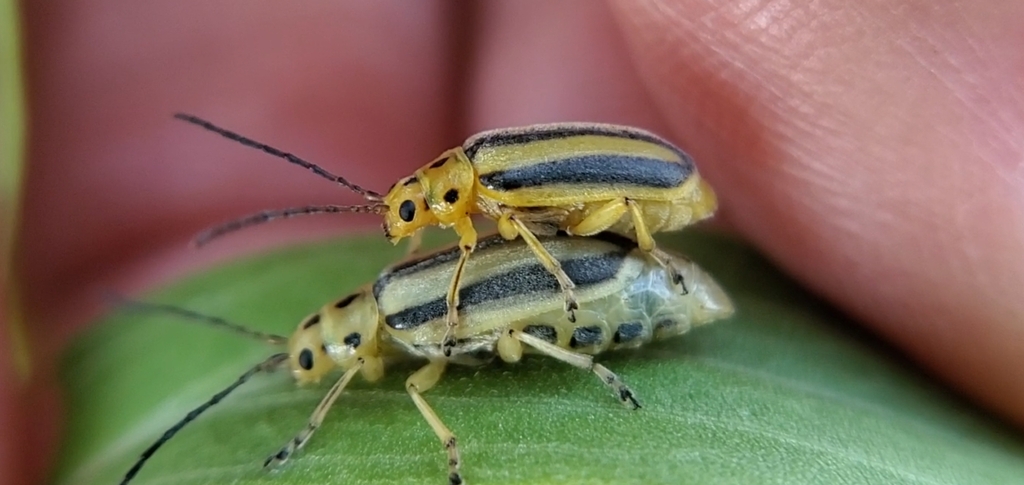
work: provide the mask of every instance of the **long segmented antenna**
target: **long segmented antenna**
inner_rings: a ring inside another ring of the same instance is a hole
[[[335,213],[372,213],[379,214],[387,210],[387,206],[382,204],[360,206],[342,206],[330,205],[297,207],[275,210],[263,211],[221,224],[200,233],[194,240],[194,244],[198,247],[204,246],[212,240],[229,233],[271,221],[275,219],[288,218],[307,215]]]
[[[273,355],[244,373],[231,385],[216,394],[209,400],[191,411],[180,421],[166,431],[161,437],[142,453],[139,459],[127,473],[119,485],[127,485],[139,471],[148,459],[165,443],[172,438],[175,434],[209,408],[219,402],[234,390],[243,384],[256,374],[273,370],[287,360],[289,356],[286,352]]]
[[[378,193],[364,188],[348,181],[344,178],[333,174],[316,164],[304,160],[295,155],[256,141],[239,134],[220,127],[210,122],[195,116],[183,113],[175,113],[174,118],[196,125],[249,147],[257,149],[269,154],[283,159],[293,164],[303,167],[324,178],[341,185],[357,193],[370,202],[382,202],[382,195]]]
[[[149,311],[166,313],[209,324],[213,326],[224,328],[234,332],[240,334],[276,345],[285,345],[288,341],[288,337],[258,331],[243,325],[229,321],[219,317],[207,315],[173,305],[135,300],[113,293],[106,293],[104,297],[113,304],[123,308],[139,311]]]

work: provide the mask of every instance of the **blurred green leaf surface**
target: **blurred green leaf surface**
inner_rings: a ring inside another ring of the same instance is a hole
[[[20,227],[22,188],[26,142],[25,96],[21,65],[22,47],[19,5],[14,0],[0,0],[0,325],[0,332],[8,333],[10,345],[3,349],[11,360],[19,377],[29,379],[30,365],[26,334],[21,315],[19,289],[14,278],[15,244]]]
[[[698,234],[662,239],[666,245],[692,255],[726,287],[738,306],[736,317],[636,352],[603,355],[600,360],[627,381],[645,404],[639,412],[623,409],[591,375],[543,357],[527,357],[522,364],[453,369],[425,396],[460,439],[464,476],[470,484],[1024,484],[1024,439],[942,388],[787,279],[750,249],[728,238]],[[389,376],[374,386],[358,380],[341,397],[312,441],[283,468],[267,473],[261,462],[299,431],[331,382],[297,389],[285,371],[258,377],[191,425],[160,450],[136,478],[135,484],[442,484],[446,482],[443,450],[403,390],[403,381],[417,366],[389,368]],[[228,333],[166,316],[121,314],[101,322],[79,340],[63,361],[69,425],[55,484],[116,484],[137,456],[169,426],[275,349]],[[377,236],[299,247],[213,269],[150,297],[287,335],[304,316],[371,279],[400,252]]]

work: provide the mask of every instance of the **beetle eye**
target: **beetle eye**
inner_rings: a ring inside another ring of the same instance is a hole
[[[406,222],[410,222],[414,219],[415,215],[416,208],[415,203],[411,200],[406,200],[401,203],[399,210],[399,216],[402,220]]]
[[[307,371],[313,369],[313,355],[310,349],[306,348],[301,351],[298,357],[298,360],[300,367]]]

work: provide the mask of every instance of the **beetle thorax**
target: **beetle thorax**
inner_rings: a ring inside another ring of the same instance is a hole
[[[377,336],[379,325],[378,305],[367,287],[351,296],[344,298],[333,304],[325,306],[322,312],[324,319],[321,331],[326,350],[331,359],[343,366],[358,357],[376,356],[377,352]]]
[[[417,171],[416,176],[422,185],[426,203],[430,208],[431,213],[443,224],[450,224],[474,212],[475,192],[475,169],[460,147],[445,152],[433,162]]]

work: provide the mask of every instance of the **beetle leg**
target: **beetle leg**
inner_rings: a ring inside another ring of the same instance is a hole
[[[606,230],[618,222],[629,209],[627,199],[619,198],[610,201],[589,214],[578,223],[565,229],[571,235],[590,236]]]
[[[683,277],[678,271],[670,262],[674,258],[672,256],[658,248],[654,248],[649,254],[656,262],[664,268],[672,282],[675,284],[680,285],[682,292],[680,293],[684,295],[689,294]],[[677,260],[680,256],[674,256]]]
[[[409,242],[407,246],[405,256],[407,257],[417,253],[420,248],[422,244],[423,234],[423,230],[421,229],[414,232],[409,238]]]
[[[689,294],[682,276],[675,267],[670,264],[671,257],[656,247],[655,241],[645,223],[639,206],[634,200],[626,199],[625,201],[628,206],[632,219],[636,234],[636,238],[639,248],[643,251],[647,253],[665,269],[673,283],[681,286],[682,290],[682,294]]]
[[[594,362],[592,356],[571,351],[560,347],[537,337],[515,329],[509,329],[508,335],[528,345],[541,353],[579,368],[591,371],[607,386],[608,386],[623,405],[632,409],[637,409],[641,407],[634,394],[630,389],[618,376],[602,365]]]
[[[655,241],[646,225],[643,215],[638,204],[634,200],[626,199],[625,202],[631,214],[638,245],[644,252],[651,252],[655,247]]]
[[[446,357],[451,355],[453,349],[456,344],[455,329],[458,325],[459,290],[465,265],[475,248],[477,238],[477,234],[471,220],[468,216],[461,219],[455,224],[454,229],[460,237],[460,246],[461,254],[454,271],[446,297],[447,313],[445,334],[442,339],[442,351]]]
[[[343,375],[331,388],[315,409],[310,418],[305,428],[285,445],[281,450],[267,458],[264,463],[264,467],[279,466],[286,462],[292,454],[303,447],[322,423],[327,412],[346,386],[361,368],[364,360],[360,359],[356,365],[346,371]]]
[[[444,424],[422,396],[422,393],[427,391],[436,385],[445,370],[447,364],[447,360],[433,360],[411,375],[406,382],[406,388],[414,403],[420,412],[442,443],[448,455],[449,485],[459,485],[463,483],[459,470],[460,460],[455,436]]]
[[[528,246],[535,254],[542,264],[558,281],[563,293],[565,300],[565,311],[569,313],[569,322],[576,322],[575,311],[578,307],[575,297],[574,292],[575,285],[569,277],[563,270],[558,260],[551,255],[543,246],[532,232],[528,229],[524,223],[520,221],[513,215],[507,219],[517,230]]]
[[[497,226],[499,234],[506,240],[515,240],[519,235],[519,231],[517,225],[512,222],[512,212],[504,212],[497,220]]]
[[[521,360],[523,353],[523,345],[521,341],[515,338],[514,334],[508,333],[504,333],[498,338],[496,346],[499,355],[502,360],[508,363],[515,363]]]

